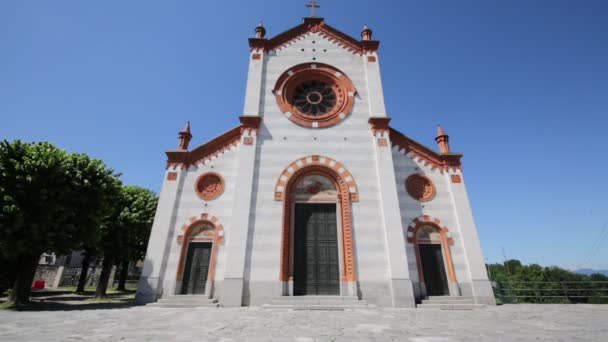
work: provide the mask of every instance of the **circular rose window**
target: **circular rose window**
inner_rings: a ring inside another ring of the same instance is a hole
[[[205,200],[210,200],[215,198],[222,194],[224,187],[224,181],[222,177],[218,174],[214,172],[208,172],[198,177],[198,178],[195,184],[195,190],[199,197]]]
[[[431,180],[425,176],[418,174],[413,174],[408,177],[405,182],[405,186],[406,190],[410,196],[419,201],[423,202],[431,200],[435,195],[435,188]]]
[[[350,112],[353,106],[355,90],[353,85],[349,78],[337,69],[325,64],[310,64],[306,63],[293,67],[279,77],[274,90],[279,108],[292,121],[303,126],[317,128],[330,126],[345,118]]]

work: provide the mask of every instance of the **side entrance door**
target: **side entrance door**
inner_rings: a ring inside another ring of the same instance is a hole
[[[184,276],[182,282],[182,294],[205,294],[205,289],[209,267],[212,243],[206,242],[191,242],[188,247],[186,263],[184,267]]]
[[[336,204],[323,204],[295,203],[294,240],[294,262],[293,266],[294,282],[294,295],[339,295],[339,265],[337,235]]]
[[[441,246],[440,244],[419,244],[418,247],[421,260],[427,296],[436,296],[449,295],[449,291],[447,281]]]

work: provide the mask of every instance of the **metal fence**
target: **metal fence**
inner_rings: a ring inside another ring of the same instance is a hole
[[[521,281],[517,282],[494,282],[494,289],[496,297],[503,303],[579,303],[602,304],[608,304],[608,281]]]

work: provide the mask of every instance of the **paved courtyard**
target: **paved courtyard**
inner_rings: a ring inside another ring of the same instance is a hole
[[[445,311],[430,309],[376,309],[333,311],[299,311],[253,308],[207,308],[185,309],[117,306],[106,308],[102,306],[86,310],[73,310],[77,307],[54,311],[14,311],[0,310],[0,341],[410,341],[414,342],[481,341],[608,341],[608,305],[505,305],[470,311]]]

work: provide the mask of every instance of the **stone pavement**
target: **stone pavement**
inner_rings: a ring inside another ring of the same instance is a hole
[[[473,341],[608,341],[608,305],[507,305],[467,311],[446,311],[431,309],[363,309],[339,311],[299,311],[279,309],[244,308],[210,308],[180,309],[145,307],[120,307],[105,309],[54,311],[17,311],[0,310],[0,341],[300,341],[401,341],[422,342]]]

